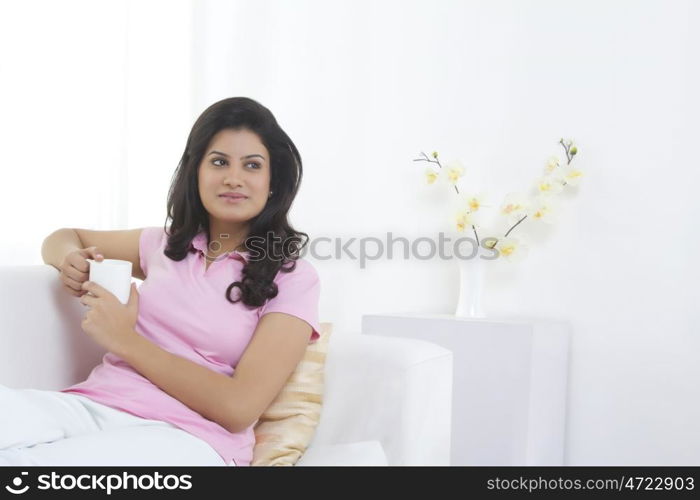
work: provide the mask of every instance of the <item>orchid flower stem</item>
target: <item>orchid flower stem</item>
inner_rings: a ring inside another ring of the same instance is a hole
[[[480,244],[478,236],[474,225],[472,225],[472,228],[474,232],[476,239],[477,243],[477,247],[481,245]]]
[[[570,155],[569,151],[569,147],[563,142],[563,138],[560,139],[560,144],[564,147],[566,156],[567,156],[567,164],[568,166],[571,162],[572,158]]]
[[[431,163],[435,163],[438,164],[439,167],[442,168],[442,166],[438,160],[431,160],[424,152],[420,153],[426,158],[420,158],[412,160],[415,161],[427,161]]]
[[[521,222],[527,218],[527,215],[525,215],[514,225],[508,230],[504,236],[504,237],[508,237],[508,236],[513,229],[518,226]]]

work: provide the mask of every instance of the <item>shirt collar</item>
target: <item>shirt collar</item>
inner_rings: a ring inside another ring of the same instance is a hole
[[[199,251],[203,254],[207,254],[208,238],[206,231],[202,230],[193,238],[190,245],[190,249],[194,249]],[[242,251],[234,250],[226,255],[227,258],[237,258],[247,263],[249,259],[249,251]],[[221,258],[220,256],[213,259],[217,260]]]

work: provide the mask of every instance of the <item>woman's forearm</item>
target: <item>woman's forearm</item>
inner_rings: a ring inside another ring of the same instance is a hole
[[[215,422],[232,433],[241,432],[250,425],[250,418],[236,381],[232,377],[216,372],[194,362],[167,351],[136,332],[124,347],[115,353],[142,375],[165,392],[207,419]]]
[[[70,228],[63,228],[55,231],[45,238],[42,245],[41,252],[44,263],[49,264],[58,269],[66,255],[71,252],[82,248],[82,243],[76,231]]]

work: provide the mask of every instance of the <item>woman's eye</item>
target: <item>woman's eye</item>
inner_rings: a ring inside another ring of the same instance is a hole
[[[225,164],[227,163],[226,160],[220,159],[216,159],[211,162],[216,166],[224,166],[215,163],[219,161],[222,162]],[[245,165],[248,166],[253,165],[255,169],[259,169],[260,167],[261,166],[257,163],[255,162],[251,162]]]

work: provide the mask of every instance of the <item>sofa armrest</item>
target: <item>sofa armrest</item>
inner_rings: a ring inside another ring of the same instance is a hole
[[[452,388],[452,352],[438,345],[423,340],[349,334],[334,334],[329,343],[326,365],[326,386],[320,422],[310,447],[378,440],[382,445],[389,465],[450,465]]]
[[[59,390],[86,379],[92,369],[100,363],[106,351],[82,330],[81,322],[86,310],[79,300],[64,291],[56,269],[49,265],[29,265],[25,266],[0,266],[0,383],[11,388],[30,388],[48,390]]]

